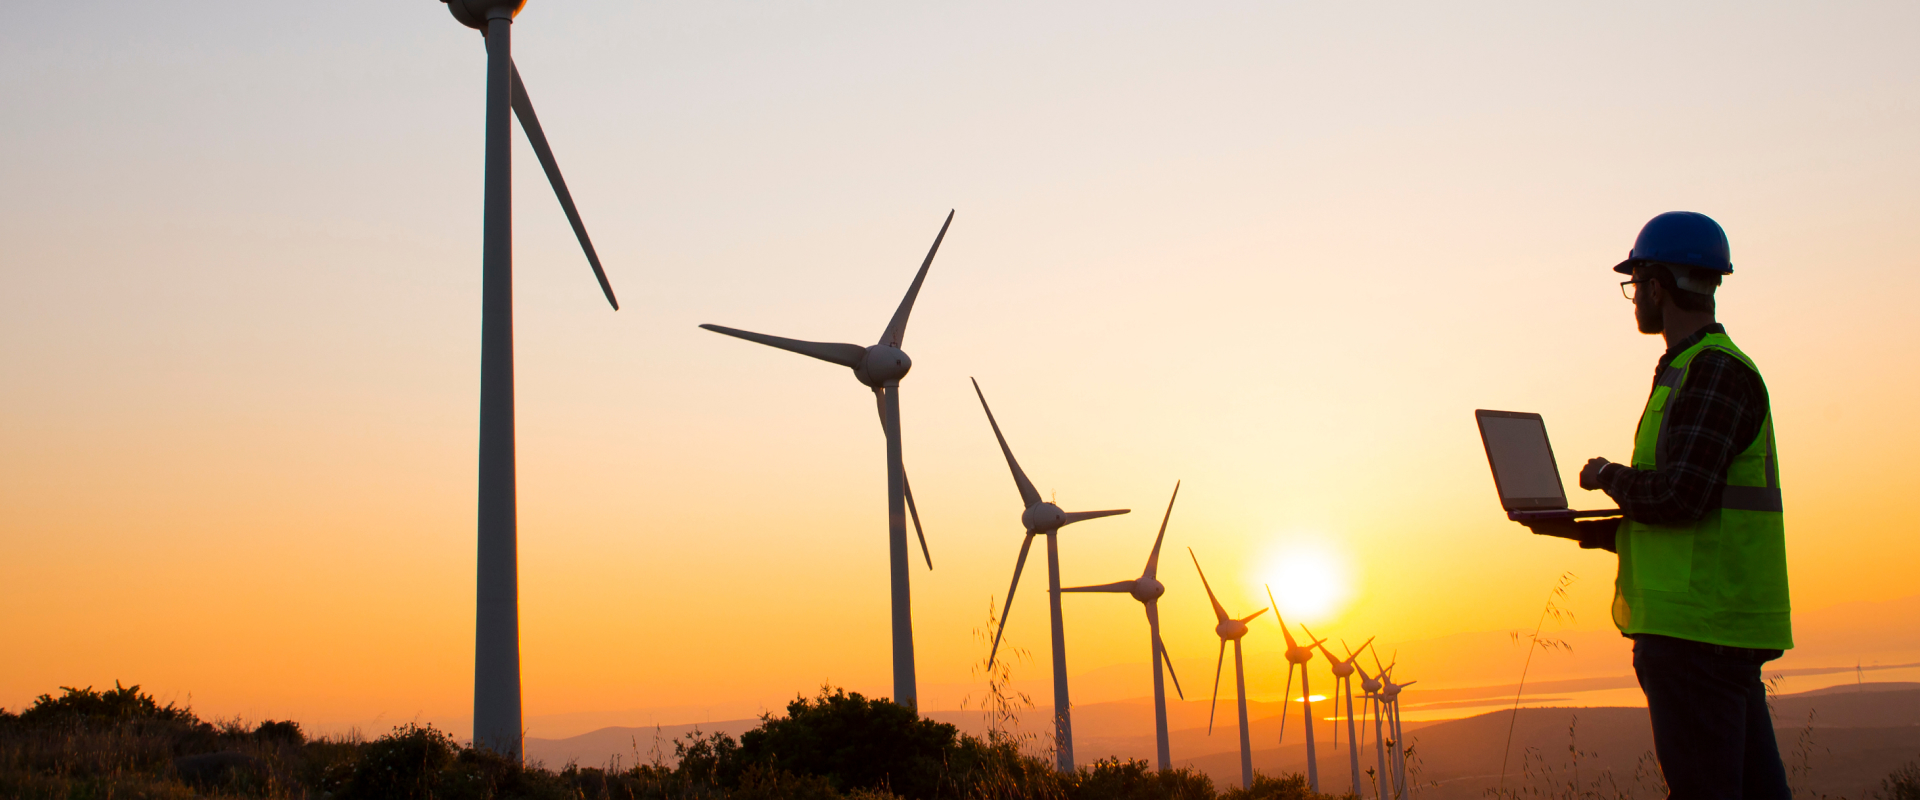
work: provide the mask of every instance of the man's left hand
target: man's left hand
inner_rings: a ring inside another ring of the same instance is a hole
[[[1597,457],[1589,460],[1579,475],[1579,484],[1581,488],[1588,490],[1601,490],[1600,476],[1602,469],[1611,462],[1604,458]]]

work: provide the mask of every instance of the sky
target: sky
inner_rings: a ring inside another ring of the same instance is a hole
[[[1456,684],[1513,682],[1521,659],[1503,632],[1532,629],[1557,578],[1575,573],[1560,630],[1598,644],[1545,674],[1627,674],[1624,646],[1607,634],[1612,556],[1530,536],[1500,513],[1470,412],[1479,407],[1543,413],[1568,484],[1588,456],[1624,460],[1662,341],[1637,334],[1613,272],[1644,220],[1669,209],[1707,212],[1729,231],[1735,268],[1720,293],[1720,320],[1765,372],[1779,433],[1793,591],[1803,643],[1844,620],[1857,635],[1780,661],[1801,668],[1920,660],[1920,624],[1900,613],[1920,551],[1905,492],[1920,433],[1920,342],[1909,306],[1920,286],[1920,60],[1913,3],[970,3],[532,3],[514,25],[515,59],[623,308],[609,310],[524,139],[514,145],[522,692],[531,736],[577,732],[578,720],[674,723],[751,715],[829,683],[882,696],[889,692],[884,449],[869,393],[841,368],[697,329],[700,322],[861,345],[878,338],[948,210],[956,216],[913,312],[902,391],[905,456],[934,563],[911,571],[922,704],[949,709],[974,692],[988,607],[1004,598],[1021,535],[1019,498],[967,379],[977,377],[1026,473],[1066,509],[1133,508],[1061,533],[1064,585],[1136,577],[1176,479],[1183,482],[1162,562],[1167,646],[1203,678],[1218,645],[1187,547],[1236,615],[1265,604],[1265,583],[1317,634],[1431,655],[1426,671]],[[0,48],[0,489],[0,708],[67,686],[134,683],[210,715],[298,719],[321,731],[421,720],[462,731],[471,712],[484,48],[438,2],[34,4],[11,11]],[[1120,596],[1071,596],[1066,604],[1070,671],[1138,670],[1107,694],[1148,693],[1146,628],[1137,604]],[[1030,563],[1006,633],[1040,679],[1046,655],[1044,572]],[[1281,667],[1271,623],[1246,639],[1256,669]],[[1248,692],[1280,696],[1271,675]]]

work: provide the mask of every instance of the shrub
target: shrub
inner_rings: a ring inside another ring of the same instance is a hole
[[[451,737],[431,726],[422,727],[409,723],[362,747],[356,759],[339,765],[327,782],[337,789],[336,795],[344,800],[409,800],[430,798],[439,784],[442,771],[452,764],[460,750]]]
[[[306,739],[300,725],[294,721],[270,721],[262,721],[252,732],[252,736],[255,740],[265,743],[299,745],[304,744]]]
[[[1883,779],[1882,792],[1876,793],[1876,797],[1882,800],[1920,800],[1920,761],[1912,761]]]
[[[801,697],[788,704],[786,718],[764,717],[760,727],[741,736],[739,757],[743,763],[764,765],[778,771],[823,777],[838,791],[885,789],[909,798],[934,798],[939,791],[947,760],[960,738],[956,726],[920,718],[913,710],[884,699],[872,701],[857,693],[824,689],[811,701]]]
[[[1256,773],[1250,787],[1232,789],[1219,795],[1222,800],[1312,800],[1323,795],[1314,794],[1308,787],[1305,777],[1299,774],[1289,774],[1278,778]]]
[[[82,689],[61,687],[64,693],[59,699],[43,693],[17,717],[21,723],[38,725],[71,723],[88,724],[110,724],[129,721],[183,722],[196,725],[201,722],[187,709],[178,707],[171,703],[161,707],[151,695],[139,692],[139,686],[122,686],[117,680],[115,689],[97,693],[90,686]]]
[[[1103,759],[1081,768],[1067,794],[1071,800],[1210,800],[1217,795],[1209,777],[1190,768],[1182,768],[1164,771],[1154,771],[1146,761],[1138,759]]]

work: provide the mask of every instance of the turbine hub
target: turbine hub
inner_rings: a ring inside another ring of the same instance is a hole
[[[891,382],[896,382],[910,371],[912,364],[911,359],[900,349],[885,345],[875,345],[867,348],[865,354],[859,364],[854,369],[856,376],[862,383],[871,387],[879,388]]]
[[[1239,620],[1229,619],[1216,624],[1216,632],[1222,640],[1237,640],[1245,636],[1249,630],[1247,624]]]
[[[1022,523],[1028,532],[1037,533],[1057,529],[1066,522],[1066,515],[1058,506],[1050,502],[1043,502],[1027,508],[1022,516]]]
[[[1286,650],[1286,659],[1290,662],[1297,665],[1303,665],[1310,661],[1312,654],[1312,649],[1305,647],[1291,647]]]
[[[1152,602],[1165,594],[1165,586],[1154,578],[1143,577],[1135,581],[1129,592],[1135,599],[1143,603]]]
[[[1370,695],[1379,693],[1382,687],[1381,682],[1378,678],[1363,678],[1362,683],[1363,690]]]
[[[1344,662],[1335,661],[1330,663],[1330,667],[1333,674],[1337,678],[1346,678],[1354,674],[1355,668],[1352,664]]]
[[[510,20],[520,12],[527,0],[442,0],[448,7],[451,14],[460,22],[469,27],[484,31],[490,19],[501,16]]]

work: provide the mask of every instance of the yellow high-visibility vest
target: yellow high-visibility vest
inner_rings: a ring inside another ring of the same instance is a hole
[[[1649,524],[1626,519],[1615,534],[1619,565],[1611,616],[1624,634],[1648,633],[1734,647],[1783,650],[1793,648],[1782,505],[1772,417],[1770,410],[1753,442],[1731,460],[1721,502],[1696,521],[1676,524]],[[1660,445],[1666,434],[1664,408],[1673,393],[1684,384],[1690,363],[1703,351],[1714,348],[1736,358],[1759,375],[1751,360],[1723,333],[1712,333],[1676,356],[1661,375],[1647,403],[1636,433],[1631,467],[1638,470],[1655,470],[1661,466]]]

